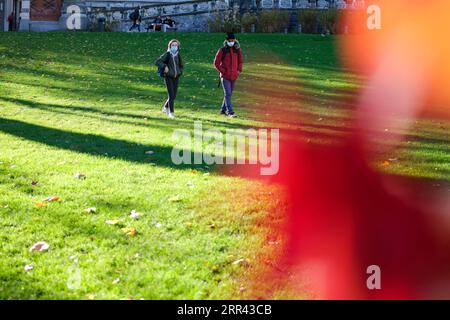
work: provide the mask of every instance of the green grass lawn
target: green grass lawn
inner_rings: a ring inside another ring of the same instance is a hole
[[[240,36],[246,64],[236,92],[235,103],[239,118],[229,119],[217,116],[222,94],[217,85],[217,73],[212,67],[213,56],[223,40],[223,34],[186,33],[168,34],[141,33],[0,33],[0,299],[199,299],[291,296],[281,288],[271,288],[270,292],[245,282],[246,276],[257,268],[255,264],[259,257],[275,250],[266,242],[271,226],[264,223],[266,215],[284,206],[276,201],[276,187],[236,177],[228,177],[204,165],[173,165],[169,157],[173,146],[172,133],[177,128],[192,129],[194,120],[202,120],[204,128],[221,129],[268,125],[276,120],[277,103],[304,114],[305,122],[284,124],[308,132],[316,143],[332,143],[343,134],[352,116],[351,109],[335,107],[335,101],[353,93],[360,85],[360,78],[340,69],[334,49],[334,39],[314,36],[244,34]],[[416,123],[417,128],[395,155],[383,155],[375,165],[389,173],[449,181],[449,123],[425,118]],[[168,40],[175,35],[181,42],[182,53],[186,64],[175,107],[177,120],[168,120],[161,110],[166,90],[152,63],[165,50]],[[256,82],[266,94],[285,92],[294,83],[302,86],[288,102],[273,98],[274,114],[255,115],[255,110],[266,98],[250,90]],[[42,239],[51,245],[47,253],[29,253],[29,247]],[[136,237],[125,236],[121,227],[136,227]],[[128,217],[130,210],[142,211],[143,215],[138,221]],[[58,196],[62,200],[38,205],[48,196]],[[397,160],[387,167],[380,165],[383,157]],[[107,225],[105,220],[119,220],[118,225]],[[97,207],[96,213],[84,212],[88,207]],[[23,266],[33,264],[33,270],[25,271]],[[85,179],[76,179],[77,172],[85,175]]]

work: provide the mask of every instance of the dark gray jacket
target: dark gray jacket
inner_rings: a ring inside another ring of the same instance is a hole
[[[179,53],[178,54],[174,56],[169,52],[168,51],[166,52],[160,56],[160,58],[155,61],[155,65],[159,68],[164,68],[166,65],[170,71],[165,75],[172,78],[177,78],[181,76],[183,71],[183,64],[182,59]]]

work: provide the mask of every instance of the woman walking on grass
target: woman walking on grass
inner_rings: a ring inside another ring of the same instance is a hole
[[[180,41],[174,39],[168,42],[168,50],[163,54],[156,60],[155,65],[158,66],[160,76],[164,77],[164,79],[167,89],[168,94],[168,98],[163,107],[162,112],[166,113],[170,118],[175,118],[174,111],[174,103],[176,96],[178,88],[179,79],[182,74],[183,70],[183,63],[179,52],[180,46]]]

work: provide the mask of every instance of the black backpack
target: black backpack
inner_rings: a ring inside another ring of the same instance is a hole
[[[137,20],[136,13],[137,12],[132,12],[129,16],[130,20],[134,20],[133,21]]]

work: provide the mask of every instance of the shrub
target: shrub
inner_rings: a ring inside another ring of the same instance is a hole
[[[232,9],[230,9],[225,12],[223,28],[222,32],[239,32],[241,27],[240,20],[240,15],[238,10]]]
[[[351,34],[357,34],[365,31],[366,25],[366,21],[367,17],[364,10],[348,10],[345,15],[341,15],[338,21],[337,26],[338,24],[338,29],[344,32],[346,25],[348,28],[348,32]]]
[[[327,32],[328,31],[333,34],[337,33],[337,30],[339,14],[338,10],[334,9],[330,9],[328,10],[324,10],[320,15],[320,20],[323,30],[324,28],[323,32]]]
[[[107,20],[105,26],[105,30],[106,32],[110,32],[117,31],[120,25],[120,21],[116,20]],[[141,25],[141,29],[142,28],[145,26]]]
[[[305,10],[299,10],[298,16],[299,24],[301,25],[303,34],[304,33],[312,33],[316,32],[319,12],[316,10],[311,10],[307,9]]]
[[[216,11],[208,21],[207,24],[208,22],[209,31],[214,32],[222,32],[223,23],[223,19],[221,13],[218,11]]]
[[[88,30],[92,32],[97,31],[98,29],[98,22],[96,20],[90,19],[89,22]]]
[[[258,21],[258,17],[254,14],[250,13],[246,13],[242,16],[241,21],[241,26],[245,32],[251,32],[251,26],[254,25],[256,26]]]
[[[239,12],[233,9],[229,9],[222,13],[218,11],[213,15],[211,19],[208,20],[208,24],[210,31],[215,32],[240,32],[240,21]]]
[[[258,20],[258,27],[259,31],[266,32],[280,32],[287,28],[289,23],[289,15],[287,12],[279,10],[265,10],[260,13]]]

